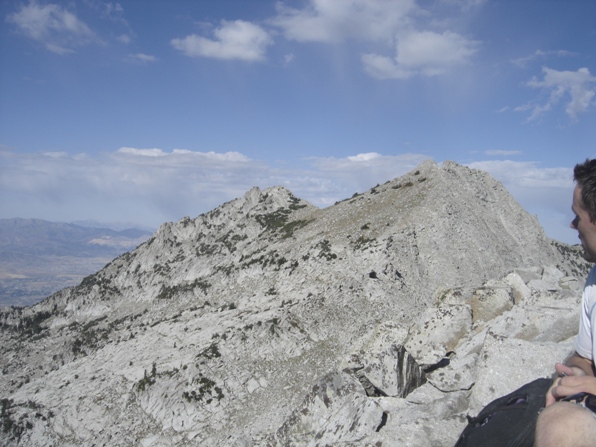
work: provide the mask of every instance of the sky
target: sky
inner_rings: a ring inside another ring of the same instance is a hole
[[[117,2],[98,0],[1,0],[0,5],[0,218],[24,217],[66,222],[85,220],[134,223],[154,228],[165,222],[199,215],[242,195],[251,188],[281,185],[317,206],[325,207],[413,170],[424,160],[451,161],[487,172],[500,181],[527,211],[537,216],[549,237],[575,244],[578,236],[569,228],[574,164],[596,156],[596,0],[124,0]]]

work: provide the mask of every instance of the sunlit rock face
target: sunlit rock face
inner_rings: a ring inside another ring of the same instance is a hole
[[[576,330],[581,289],[588,266],[574,248],[548,240],[536,219],[525,212],[499,183],[484,173],[451,163],[426,162],[407,175],[321,210],[278,187],[252,191],[205,214],[162,225],[154,236],[134,250],[119,257],[76,287],[58,292],[32,308],[10,308],[1,313],[0,351],[1,445],[28,446],[191,446],[381,445],[452,446],[465,423],[465,414],[475,412],[491,399],[537,377],[550,374],[553,363],[566,355]]]

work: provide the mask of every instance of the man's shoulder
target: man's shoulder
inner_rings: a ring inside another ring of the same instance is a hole
[[[596,263],[591,269],[586,279],[584,287],[584,294],[588,293],[588,294],[596,296]]]
[[[586,282],[586,286],[595,285],[596,285],[596,264],[594,264],[591,269],[587,277]]]

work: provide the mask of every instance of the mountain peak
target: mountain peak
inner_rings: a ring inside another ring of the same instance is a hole
[[[356,405],[376,422],[362,433],[379,428],[383,411],[357,386],[374,387],[385,360],[364,361],[368,347],[387,345],[390,365],[423,365],[438,361],[448,351],[477,353],[475,341],[460,350],[457,343],[484,329],[482,320],[473,321],[472,307],[477,316],[487,314],[480,289],[517,269],[529,277],[559,284],[565,276],[583,276],[586,266],[568,246],[551,244],[535,219],[523,210],[499,183],[486,174],[448,161],[441,166],[426,161],[410,173],[322,210],[298,198],[284,187],[257,188],[200,216],[162,225],[152,238],[84,280],[79,286],[60,291],[32,308],[1,311],[0,360],[3,371],[0,388],[11,407],[4,412],[15,424],[32,408],[51,422],[35,421],[31,429],[25,424],[20,434],[23,445],[40,445],[66,436],[72,444],[89,445],[94,441],[126,446],[130,439],[174,445],[281,445],[298,431],[317,399],[326,400],[324,390],[345,382],[343,409]],[[517,278],[488,288],[513,292],[495,292],[502,309],[510,309],[515,296],[529,295]],[[452,387],[459,392],[471,386],[466,375]],[[446,332],[426,334],[441,320]],[[388,400],[385,404],[396,409],[404,401]],[[350,378],[338,371],[351,364]],[[450,335],[448,316],[456,326]],[[421,372],[416,387],[425,381]],[[556,271],[540,267],[557,265]],[[77,408],[94,408],[82,413]]]

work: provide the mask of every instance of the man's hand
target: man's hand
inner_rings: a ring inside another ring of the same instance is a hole
[[[547,393],[546,398],[546,407],[565,397],[574,395],[581,392],[586,392],[592,394],[596,394],[596,378],[592,376],[587,375],[584,370],[576,366],[569,366],[559,363],[554,366],[560,377],[556,378],[553,384]]]
[[[569,366],[558,362],[555,366],[557,372],[560,377],[571,376],[585,376],[586,372],[577,366]]]

